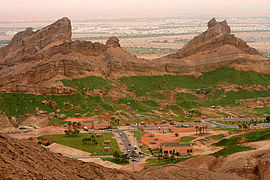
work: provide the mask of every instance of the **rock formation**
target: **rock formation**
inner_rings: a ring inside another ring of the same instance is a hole
[[[77,93],[77,90],[64,86],[59,80],[66,79],[79,78],[87,76],[101,76],[112,77],[139,75],[159,75],[168,74],[177,75],[184,74],[199,75],[203,72],[212,71],[222,67],[231,67],[240,70],[246,71],[251,70],[263,73],[269,73],[270,60],[262,56],[254,49],[250,47],[242,40],[231,34],[231,30],[226,21],[218,22],[214,18],[209,21],[207,30],[203,33],[197,36],[176,53],[155,60],[140,59],[122,49],[118,39],[114,37],[109,38],[105,45],[97,42],[93,43],[89,41],[71,41],[71,21],[67,18],[63,18],[42,29],[34,32],[31,27],[16,34],[8,45],[0,49],[0,92],[10,92],[40,94],[72,94]]]
[[[203,169],[215,172],[232,174],[251,180],[268,180],[270,177],[270,169],[269,165],[270,161],[270,155],[268,141],[261,141],[257,142],[250,143],[252,144],[262,144],[262,147],[257,148],[256,150],[250,151],[246,151],[233,154],[226,157],[221,157],[217,158],[213,156],[200,156],[184,161],[180,163],[181,165],[190,166],[190,167]]]

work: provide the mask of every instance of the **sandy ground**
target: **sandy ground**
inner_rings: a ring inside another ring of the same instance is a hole
[[[49,126],[50,127],[46,127],[37,129],[29,130],[30,131],[23,133],[25,132],[17,133],[9,134],[9,136],[19,139],[26,139],[32,137],[37,137],[45,135],[58,134],[64,134],[64,131],[67,129],[63,127]]]

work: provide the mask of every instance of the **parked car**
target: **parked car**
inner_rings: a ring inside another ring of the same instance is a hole
[[[84,126],[84,130],[87,131],[88,131],[88,127]]]

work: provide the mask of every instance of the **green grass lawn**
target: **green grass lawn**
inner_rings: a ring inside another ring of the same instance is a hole
[[[195,139],[196,139],[196,137],[192,137],[188,136],[186,137],[182,137],[180,141],[179,139],[179,142],[190,142]]]
[[[240,141],[241,143],[242,138],[246,139],[246,141],[251,142],[265,140],[269,140],[270,138],[270,129],[263,129],[261,130],[256,130],[243,134],[235,136],[232,137],[228,139],[224,139],[215,144],[217,146],[230,146],[239,144]]]
[[[137,140],[140,140],[141,136],[145,134],[146,134],[146,132],[138,131],[132,131]]]
[[[219,140],[224,138],[226,136],[222,134],[220,135],[213,135],[208,137],[211,139]]]
[[[60,126],[68,123],[70,121],[59,120],[61,119],[50,118],[49,121],[50,121],[50,125],[53,126]]]
[[[97,140],[98,144],[99,145],[92,145],[88,143],[84,144],[83,145],[82,139],[87,138],[88,138],[93,134],[79,134],[78,136],[70,137],[63,134],[49,135],[43,136],[45,137],[53,139],[57,143],[70,147],[84,151],[88,152],[93,154],[95,152],[96,154],[94,155],[110,155],[113,151],[117,151],[120,152],[119,148],[115,139],[111,138],[113,137],[113,134],[111,133],[102,133],[102,137],[96,137],[95,139]],[[111,152],[104,152],[104,147],[111,147]],[[104,140],[111,140],[111,144],[109,145],[104,145]]]
[[[102,158],[102,160],[107,161],[114,162],[112,163],[123,165],[129,164],[129,161],[127,160],[124,161],[119,159],[120,160],[113,158]]]
[[[250,121],[217,121],[217,123],[229,125],[235,125],[250,124],[255,124],[266,123],[263,121],[252,121],[254,122]]]
[[[257,148],[246,147],[248,146],[232,145],[234,146],[230,146],[226,147],[223,149],[213,154],[216,157],[223,156],[227,156],[231,154],[244,151],[254,150]]]
[[[149,158],[145,161],[148,162],[144,165],[147,167],[155,166],[159,166],[169,164],[175,164],[181,161],[183,161],[192,157],[188,157],[186,158],[176,158],[173,160],[160,159],[160,160],[157,158]]]
[[[142,135],[146,134],[146,132],[138,131],[132,131],[134,134],[134,138],[135,136],[137,140],[140,141]],[[142,144],[140,148],[141,148],[142,152],[146,153],[147,154],[152,154],[147,150],[147,146],[145,144],[141,143]]]
[[[238,133],[240,130],[229,128],[219,128],[215,129],[212,130],[216,131],[221,130],[222,131],[226,131],[234,133]]]

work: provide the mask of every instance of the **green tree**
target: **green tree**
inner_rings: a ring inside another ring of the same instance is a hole
[[[267,116],[265,120],[268,122],[270,122],[270,116]]]
[[[79,121],[77,124],[77,128],[80,128],[81,127],[81,123]]]
[[[72,123],[69,121],[67,125],[68,125],[69,129],[71,127]]]
[[[118,151],[114,151],[113,153],[113,157],[117,160],[119,160],[120,156],[119,152]]]
[[[65,132],[65,135],[70,136],[70,134],[68,130],[63,131]]]
[[[170,161],[173,162],[175,159],[175,157],[173,153],[170,157]]]
[[[169,158],[168,152],[167,154],[166,152],[163,156],[163,159],[168,160]]]

